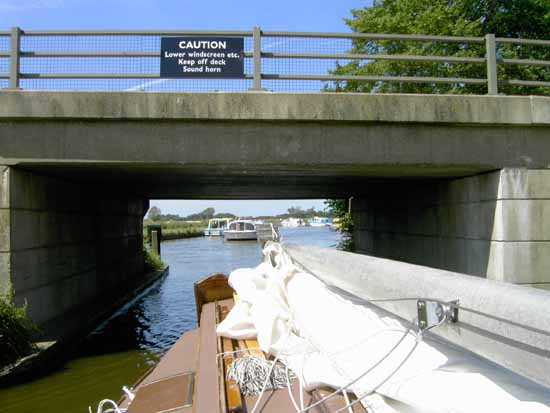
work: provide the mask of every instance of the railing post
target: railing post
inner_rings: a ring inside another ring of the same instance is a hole
[[[263,90],[261,86],[261,27],[254,27],[253,32],[253,85],[250,90],[258,91]]]
[[[487,75],[488,95],[498,95],[498,79],[497,68],[496,47],[495,34],[488,34],[485,36],[486,46],[486,55]]]
[[[11,31],[10,48],[10,68],[9,89],[19,89],[20,79],[20,45],[21,29],[18,27],[12,27]]]

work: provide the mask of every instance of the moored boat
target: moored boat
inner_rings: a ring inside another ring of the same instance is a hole
[[[231,218],[213,218],[208,221],[208,227],[204,231],[204,236],[222,236],[224,231],[228,228],[230,221],[231,223]]]
[[[310,226],[313,227],[322,227],[329,226],[331,225],[331,221],[330,219],[325,217],[321,217],[315,216],[310,222]]]
[[[284,227],[290,227],[292,228],[305,226],[305,220],[301,218],[296,218],[290,217],[281,221],[281,226]]]
[[[257,240],[257,234],[256,225],[253,221],[245,220],[236,220],[229,223],[229,227],[223,232],[224,240],[230,241],[231,240]]]

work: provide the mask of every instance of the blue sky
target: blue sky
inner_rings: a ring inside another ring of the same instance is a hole
[[[253,1],[217,0],[166,0],[160,1],[143,0],[0,0],[0,30],[5,30],[17,25],[23,29],[190,29],[249,30],[256,25],[265,30],[339,32],[350,32],[349,28],[344,23],[343,19],[350,16],[350,10],[370,5],[372,1],[360,0],[342,0],[336,1],[302,0]],[[284,213],[290,206],[314,207],[319,210],[324,208],[323,200],[232,201],[210,201],[153,200],[150,204],[159,206],[164,213],[190,214],[211,206],[219,212],[229,212],[239,215],[255,215]]]
[[[316,211],[325,209],[324,200],[249,200],[245,201],[241,200],[187,200],[183,201],[179,200],[152,200],[150,204],[157,206],[161,209],[162,213],[169,213],[178,214],[184,216],[201,211],[209,207],[214,207],[217,213],[224,212],[232,213],[238,216],[251,216],[274,215],[286,212],[291,206],[300,206],[304,209],[315,207]]]
[[[288,0],[267,1],[255,0],[201,0],[161,0],[31,0],[0,0],[0,28],[5,29],[15,25],[28,29],[231,29],[246,30],[258,25],[265,30],[311,31],[349,31],[343,20],[352,8],[359,8],[371,3],[364,0],[317,1],[313,0],[292,1]]]

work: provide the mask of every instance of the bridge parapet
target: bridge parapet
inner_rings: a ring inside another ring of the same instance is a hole
[[[464,92],[466,86],[479,86],[476,93],[482,90],[493,96],[509,87],[549,88],[550,84],[548,72],[541,71],[538,78],[518,79],[508,73],[507,68],[521,66],[550,67],[550,61],[537,58],[540,53],[520,52],[521,58],[509,58],[509,48],[550,48],[550,40],[499,38],[492,34],[481,37],[356,33],[330,33],[263,31],[257,27],[252,30],[234,31],[169,30],[161,31],[127,30],[95,31],[25,30],[15,27],[10,31],[0,31],[0,87],[32,89],[68,90],[205,91],[239,91],[258,90],[306,92],[329,90],[346,90],[346,85],[355,84],[358,90],[376,91],[382,83],[442,85],[451,85],[435,92],[448,91]],[[243,39],[244,75],[236,79],[169,79],[160,75],[161,38],[174,36],[223,36]],[[379,61],[392,62],[406,65],[400,73],[390,72],[342,74],[336,68],[354,61],[362,68]],[[412,43],[439,45],[427,48],[429,54],[391,53],[396,44]],[[437,75],[426,76],[426,64],[438,65]]]

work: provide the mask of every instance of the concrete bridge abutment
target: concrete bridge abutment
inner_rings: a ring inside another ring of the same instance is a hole
[[[378,184],[370,187],[366,195],[352,200],[352,213],[355,223],[356,252],[484,277],[491,279],[550,289],[550,171],[518,168],[508,168],[473,176],[449,180],[413,183],[406,182]]]
[[[124,294],[135,287],[134,282],[143,274],[142,221],[149,204],[140,199],[121,197],[107,197],[99,187],[46,176],[7,166],[0,166],[0,293],[5,294],[13,290],[15,304],[20,305],[27,303],[27,313],[48,335],[57,336],[70,334],[80,328],[102,311],[106,301]]]

